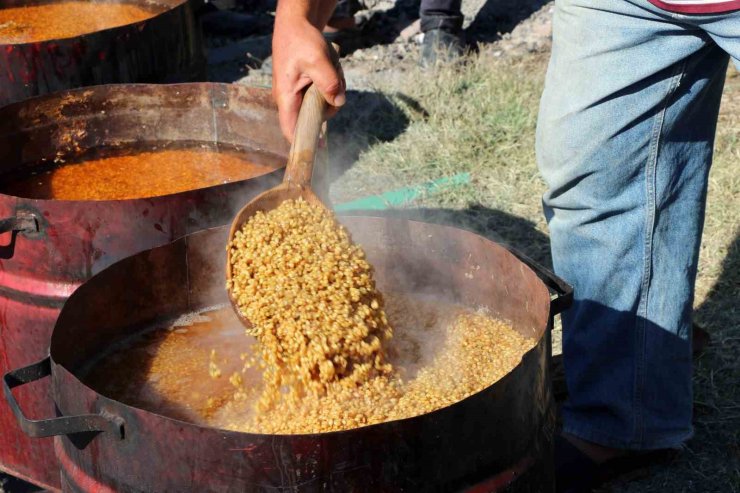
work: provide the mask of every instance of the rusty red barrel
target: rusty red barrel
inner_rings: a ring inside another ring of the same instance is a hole
[[[200,28],[193,14],[194,2],[187,0],[101,0],[98,4],[125,3],[151,11],[151,17],[135,22],[65,38],[3,44],[3,29],[0,29],[0,105],[18,101],[34,96],[71,88],[110,83],[181,82],[203,79],[205,75],[205,55]],[[46,6],[52,4],[63,4],[64,0],[0,0],[0,10],[28,6]],[[63,8],[74,13],[74,2],[68,2]],[[4,23],[7,27],[12,20]]]
[[[162,196],[127,200],[80,201],[36,200],[0,194],[0,270],[0,372],[22,366],[47,355],[51,332],[64,301],[85,280],[121,258],[171,241],[193,231],[228,223],[239,206],[279,180],[279,169],[253,179]],[[288,152],[279,130],[276,113],[268,91],[237,86],[204,83],[165,86],[125,85],[88,88],[44,96],[0,109],[0,170],[3,174],[38,165],[45,159],[71,160],[91,149],[113,147],[137,150],[182,142],[255,151],[281,164]],[[49,488],[59,488],[59,474],[51,439],[31,440],[23,433],[7,406],[0,406],[0,469]],[[44,416],[53,411],[46,383],[22,389],[17,397],[32,416]]]
[[[376,269],[376,279],[381,290],[435,293],[451,301],[486,308],[537,343],[511,372],[487,388],[459,402],[425,415],[338,432],[298,435],[269,435],[237,432],[197,425],[154,413],[108,398],[87,384],[91,363],[109,354],[113,346],[160,321],[228,302],[222,278],[228,228],[218,228],[189,235],[168,245],[132,256],[102,271],[78,289],[65,304],[54,330],[49,357],[4,375],[5,395],[24,429],[32,436],[57,436],[55,446],[62,468],[63,490],[69,492],[244,492],[248,491],[335,492],[422,492],[426,491],[507,492],[551,492],[554,416],[549,377],[549,334],[553,315],[567,306],[572,295],[570,288],[548,271],[481,236],[455,228],[393,218],[352,216],[342,218]],[[51,374],[56,418],[32,422],[13,396],[12,389],[42,379]]]

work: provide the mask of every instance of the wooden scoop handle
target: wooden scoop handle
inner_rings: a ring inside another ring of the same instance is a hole
[[[297,120],[293,141],[291,146],[286,169],[284,176],[283,183],[297,186],[310,188],[313,169],[318,142],[321,131],[326,109],[328,104],[315,85],[311,84],[305,92]],[[332,59],[336,68],[341,72],[338,60],[338,46],[332,43],[329,48]]]
[[[311,180],[317,145],[323,122],[327,103],[314,84],[311,84],[305,93],[299,113],[283,182],[287,184],[310,188]]]

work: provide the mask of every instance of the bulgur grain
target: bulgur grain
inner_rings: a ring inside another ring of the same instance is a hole
[[[482,312],[429,297],[411,296],[395,292],[387,301],[388,316],[395,329],[394,338],[387,342],[388,357],[393,366],[393,373],[377,375],[352,388],[335,383],[329,384],[324,395],[308,395],[298,402],[279,401],[267,408],[256,409],[250,400],[230,401],[207,418],[209,425],[243,432],[273,434],[296,434],[335,431],[421,415],[455,403],[491,385],[512,370],[535,342],[514,331],[509,324]],[[245,394],[259,395],[260,389],[244,388]]]
[[[259,363],[263,376],[262,389],[240,387],[238,397],[212,413],[208,424],[238,431],[265,433],[312,433],[341,430],[427,413],[458,401],[490,385],[514,368],[535,341],[524,338],[503,322],[461,306],[399,294],[390,299],[388,316],[382,295],[376,289],[373,272],[360,247],[352,243],[348,233],[328,211],[300,200],[283,202],[277,209],[251,217],[228,245],[233,279],[226,284],[243,315],[254,325],[246,332],[259,340]],[[402,335],[393,339],[389,318]],[[246,370],[254,365],[254,358],[244,357]],[[234,378],[232,382],[238,388],[241,383]]]
[[[128,346],[105,357],[84,379],[87,384],[109,397],[153,412],[204,425],[253,433],[309,433],[339,430],[419,415],[454,403],[489,386],[512,370],[535,342],[514,331],[509,324],[481,311],[451,303],[437,296],[388,292],[385,309],[395,332],[393,338],[385,343],[388,360],[393,366],[393,373],[377,376],[352,389],[332,384],[324,396],[308,395],[296,405],[284,401],[266,410],[257,409],[256,402],[264,390],[264,377],[257,363],[260,354],[254,341],[244,337],[242,328],[230,307],[211,309],[190,317],[187,334],[177,333],[172,326],[164,326],[145,334]],[[205,374],[212,360],[223,375],[240,374],[242,379],[212,378]]]
[[[241,312],[253,325],[247,332],[259,340],[265,379],[265,389],[260,399],[261,408],[268,409],[282,399],[296,403],[308,395],[323,395],[334,383],[352,390],[374,376],[389,374],[392,370],[383,351],[383,342],[391,338],[392,332],[383,309],[383,299],[375,287],[372,270],[361,248],[351,242],[349,235],[328,210],[300,199],[286,201],[274,210],[257,213],[238,231],[228,246],[233,278],[226,285]]]

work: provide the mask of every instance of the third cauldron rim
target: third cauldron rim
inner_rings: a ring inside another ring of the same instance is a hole
[[[0,106],[0,116],[5,114],[14,115],[23,113],[27,107],[41,108],[45,105],[54,104],[67,104],[72,101],[79,105],[90,105],[92,100],[97,104],[118,98],[133,91],[138,98],[153,98],[179,96],[182,91],[187,95],[197,97],[201,92],[208,93],[211,107],[219,107],[220,101],[231,101],[232,107],[238,111],[244,97],[244,110],[255,104],[266,111],[276,113],[277,108],[271,98],[268,88],[238,85],[215,82],[181,82],[168,84],[136,83],[117,83],[66,89],[34,96],[30,98]],[[282,146],[255,142],[253,148],[248,145],[242,147],[244,151],[264,154],[274,165],[265,166],[265,171],[249,178],[228,183],[221,183],[168,194],[120,199],[80,200],[33,198],[7,193],[0,193],[0,197],[7,197],[32,206],[44,207],[54,204],[62,206],[89,206],[93,204],[134,203],[138,201],[150,202],[164,200],[224,187],[237,186],[253,180],[268,179],[273,175],[280,175],[284,170],[287,159],[287,142]],[[13,139],[16,134],[22,134],[38,128],[52,127],[54,119],[39,125],[24,125],[20,130],[14,129],[0,134],[1,139]],[[24,166],[35,167],[48,165],[40,162],[24,163],[14,159],[11,165],[1,176],[18,172]],[[125,146],[137,143],[167,145],[181,140],[161,141],[144,139],[140,141],[120,141],[115,144]],[[218,145],[222,140],[212,140],[194,139],[191,144]],[[107,115],[124,114],[130,112],[116,108],[117,112],[108,110]],[[87,118],[81,115],[72,117],[70,121],[83,120]],[[111,142],[104,141],[100,143],[101,147],[111,146]],[[34,114],[24,116],[25,119],[31,118]],[[48,154],[45,159],[51,160],[52,156]],[[224,143],[234,147],[230,142]],[[193,105],[195,109],[201,106]]]

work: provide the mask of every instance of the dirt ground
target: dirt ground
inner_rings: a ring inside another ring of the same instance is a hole
[[[373,87],[379,80],[401,75],[416,65],[422,36],[419,29],[418,15],[419,1],[410,0],[364,0],[366,8],[355,15],[361,32],[360,40],[354,41],[349,53],[343,53],[342,64],[349,89],[359,90]],[[520,56],[525,54],[547,51],[550,45],[552,3],[540,0],[472,0],[463,3],[465,37],[470,50],[475,51],[486,45],[495,44],[494,56]],[[250,36],[240,39],[211,35],[208,41],[211,45],[209,53],[210,70],[209,79],[216,81],[235,81],[249,85],[270,86],[270,76],[260,69],[262,62],[271,52],[268,20]]]

